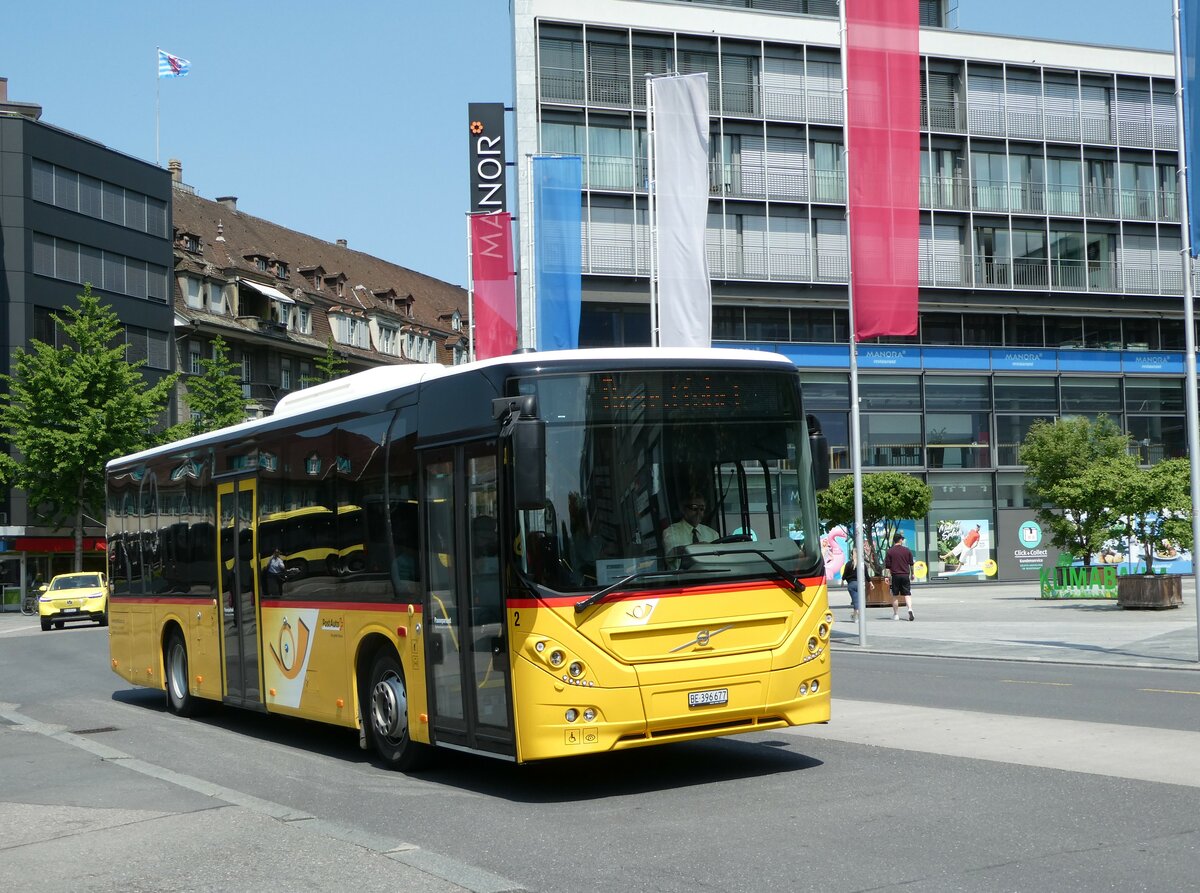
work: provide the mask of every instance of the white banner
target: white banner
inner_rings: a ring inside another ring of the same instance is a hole
[[[709,194],[708,181],[709,140],[708,74],[702,73],[652,79],[654,126],[655,201],[656,205],[660,347],[711,347],[711,288],[705,244]]]

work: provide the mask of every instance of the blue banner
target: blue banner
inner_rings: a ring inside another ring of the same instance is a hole
[[[582,159],[578,156],[535,156],[532,161],[535,271],[536,338],[538,350],[578,349],[581,298],[581,257]]]
[[[1197,214],[1200,207],[1200,169],[1193,166],[1196,155],[1197,127],[1200,122],[1200,86],[1197,82],[1198,73],[1197,54],[1200,50],[1200,0],[1180,0],[1180,66],[1183,82],[1184,143],[1187,180],[1188,225],[1189,229],[1191,254],[1196,257],[1200,250],[1200,237],[1198,233]]]

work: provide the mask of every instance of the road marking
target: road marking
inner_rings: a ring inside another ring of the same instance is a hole
[[[905,750],[1185,786],[1200,787],[1200,732],[922,707],[888,703],[836,699],[829,725],[810,725],[782,731],[786,734]]]
[[[1167,693],[1193,695],[1200,695],[1200,691],[1176,690],[1146,689],[1140,689],[1137,691],[1152,693]]]
[[[1017,684],[1040,685],[1064,687],[1070,687],[1074,684],[1069,683],[1040,681],[1003,679],[1002,682],[1006,683]]]

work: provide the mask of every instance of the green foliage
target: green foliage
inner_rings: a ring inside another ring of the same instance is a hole
[[[14,452],[0,454],[0,481],[27,491],[30,511],[38,521],[56,529],[73,529],[76,541],[75,569],[81,566],[84,517],[103,518],[104,506],[104,464],[111,459],[142,449],[152,441],[151,430],[167,401],[176,376],[167,376],[151,387],[137,370],[143,363],[128,364],[122,328],[117,316],[93,294],[87,284],[75,307],[66,307],[64,316],[52,316],[67,346],[57,349],[34,339],[28,351],[19,347],[12,356],[13,375],[0,376],[7,392],[0,394],[0,427]]]
[[[921,518],[928,514],[932,501],[932,490],[926,483],[912,476],[896,472],[881,472],[862,475],[864,540],[870,543],[867,556],[876,575],[882,574],[882,559],[900,520]],[[853,539],[856,533],[854,523],[853,475],[845,475],[832,482],[830,487],[818,493],[818,514],[831,525],[843,525]]]
[[[1173,549],[1192,549],[1190,482],[1190,465],[1186,459],[1164,460],[1149,468],[1134,467],[1122,478],[1117,489],[1115,509],[1125,517],[1125,529],[1129,536],[1141,544],[1147,573],[1152,573],[1155,554],[1168,554]]]
[[[173,440],[218,429],[245,421],[246,400],[243,394],[239,367],[229,359],[227,346],[219,335],[213,342],[213,357],[200,360],[201,373],[188,379],[185,400],[190,411],[196,417],[171,428],[168,433],[168,439]]]
[[[332,381],[347,374],[348,368],[345,359],[336,352],[333,340],[331,336],[327,341],[326,352],[314,360],[314,369],[316,374],[312,376],[306,376],[301,380],[306,384],[318,384]]]
[[[1040,505],[1037,516],[1055,546],[1082,558],[1086,566],[1120,522],[1119,494],[1126,480],[1137,472],[1137,464],[1128,451],[1128,437],[1104,414],[1093,421],[1080,417],[1034,422],[1020,450],[1020,461],[1027,465],[1026,487],[1035,504]]]

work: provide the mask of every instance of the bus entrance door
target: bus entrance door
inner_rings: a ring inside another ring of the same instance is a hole
[[[256,482],[254,478],[244,478],[219,484],[217,489],[219,530],[217,559],[223,610],[223,642],[225,675],[225,702],[243,707],[262,708],[258,610],[259,604],[256,533]]]
[[[510,705],[510,685],[499,555],[496,444],[491,441],[454,449],[438,450],[424,466],[429,584],[429,664],[434,735],[438,742],[515,757]]]

